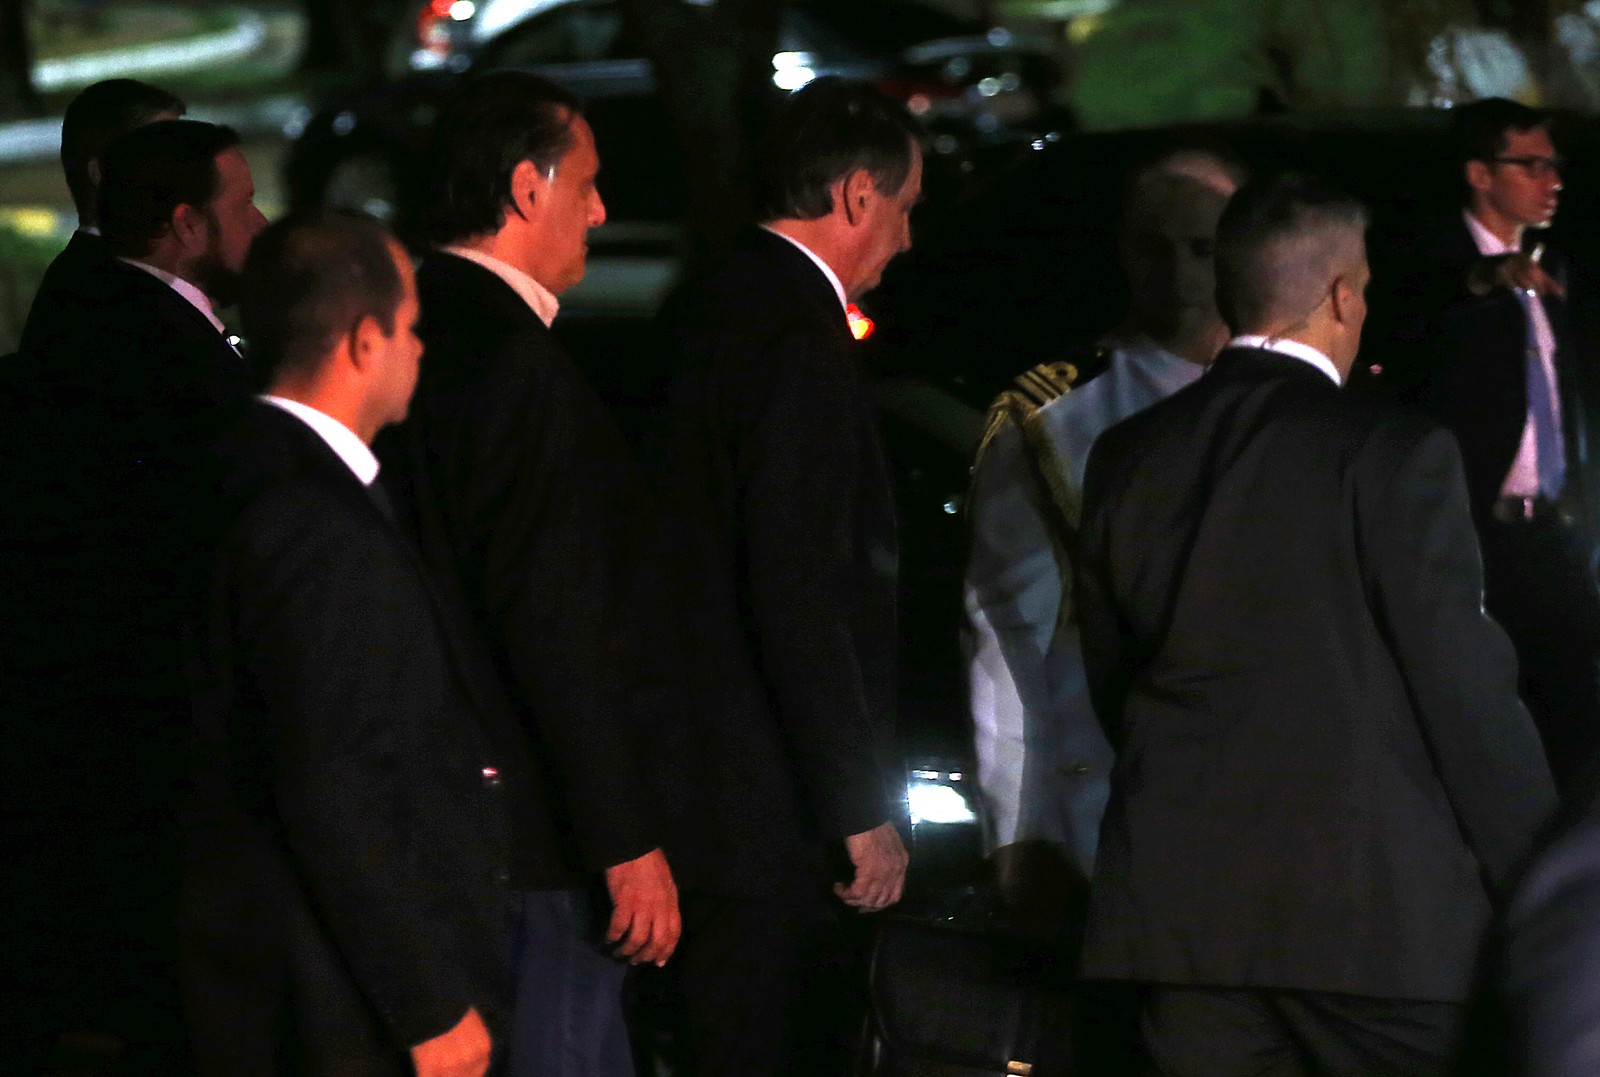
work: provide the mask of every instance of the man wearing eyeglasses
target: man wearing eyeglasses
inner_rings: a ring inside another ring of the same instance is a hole
[[[1506,99],[1488,99],[1456,109],[1450,126],[1466,191],[1463,206],[1438,228],[1411,238],[1410,272],[1397,272],[1387,285],[1392,299],[1408,309],[1396,321],[1395,354],[1420,359],[1413,385],[1416,401],[1451,429],[1460,441],[1485,567],[1485,605],[1515,643],[1521,671],[1521,692],[1539,727],[1563,795],[1569,799],[1594,786],[1589,776],[1600,747],[1600,599],[1594,576],[1594,495],[1587,466],[1586,375],[1591,338],[1581,328],[1591,305],[1572,300],[1572,266],[1542,239],[1558,208],[1562,167],[1544,114]]]

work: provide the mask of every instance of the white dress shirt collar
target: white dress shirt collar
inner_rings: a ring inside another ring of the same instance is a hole
[[[90,225],[82,225],[76,230],[95,237],[100,237],[100,230],[98,226]]]
[[[157,267],[129,258],[121,257],[120,261],[149,273],[170,287],[193,306],[215,327],[219,334],[226,335],[226,329],[214,312],[210,300],[200,288],[186,280]]]
[[[819,256],[803,243],[766,225],[761,225],[763,230],[792,244],[820,269],[832,287],[840,303],[842,309],[848,309],[848,300],[842,283],[832,268]]]
[[[356,434],[333,417],[300,402],[264,393],[258,399],[293,415],[313,430],[345,464],[364,486],[370,486],[379,472],[379,462],[368,446]]]
[[[1234,336],[1227,344],[1225,348],[1263,349],[1298,359],[1326,374],[1337,385],[1342,385],[1343,381],[1336,367],[1329,356],[1315,348],[1295,340],[1276,338],[1256,334]]]
[[[556,296],[528,274],[500,259],[477,250],[461,246],[452,245],[442,248],[447,253],[471,261],[496,275],[517,293],[547,327],[551,326],[559,310],[559,300]]]
[[[1520,248],[1506,243],[1491,231],[1468,210],[1463,209],[1462,214],[1468,229],[1480,254],[1485,257],[1489,257],[1520,252]]]

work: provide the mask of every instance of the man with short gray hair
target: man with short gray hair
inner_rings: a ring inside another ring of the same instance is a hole
[[[1225,210],[1218,233],[1219,306],[1235,334],[1205,378],[1102,435],[1087,464],[1077,588],[1090,693],[1117,756],[1089,905],[1083,975],[1140,986],[1142,1042],[1150,1073],[1443,1074],[1456,1048],[1484,929],[1555,801],[1538,737],[1515,692],[1516,667],[1507,639],[1480,608],[1482,580],[1458,451],[1450,435],[1423,418],[1339,392],[1359,347],[1368,277],[1364,207],[1310,179],[1283,177],[1242,188]]]

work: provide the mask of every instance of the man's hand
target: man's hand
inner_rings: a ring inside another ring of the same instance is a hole
[[[835,883],[834,892],[845,904],[862,911],[877,911],[894,904],[901,899],[909,857],[893,823],[886,822],[870,830],[845,838],[846,850],[855,869],[854,879],[848,887],[841,883]]]
[[[606,869],[606,882],[614,907],[607,938],[618,945],[617,953],[636,965],[647,963],[663,966],[675,949],[681,933],[681,922],[675,884],[664,854],[657,848],[634,860]]]
[[[1475,294],[1486,294],[1493,289],[1504,288],[1517,292],[1536,294],[1541,297],[1551,295],[1565,297],[1565,290],[1559,282],[1545,271],[1540,263],[1544,248],[1542,243],[1536,245],[1532,252],[1512,254],[1485,259],[1472,274],[1471,285]]]
[[[492,1043],[487,1029],[475,1008],[471,1008],[457,1025],[448,1032],[413,1047],[410,1052],[417,1077],[482,1077],[487,1072],[491,1056]]]

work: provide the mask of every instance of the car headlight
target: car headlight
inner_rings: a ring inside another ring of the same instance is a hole
[[[907,784],[907,801],[910,820],[913,826],[924,824],[949,825],[974,824],[977,818],[969,800],[967,775],[963,772],[937,769],[913,769],[909,772]]]

